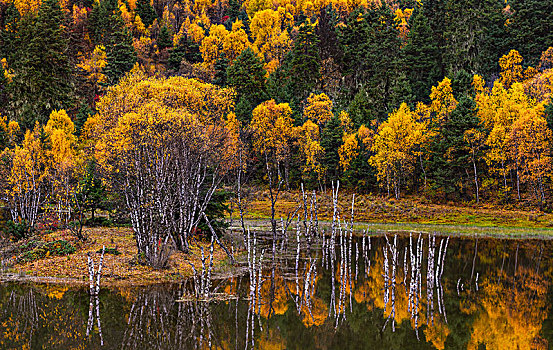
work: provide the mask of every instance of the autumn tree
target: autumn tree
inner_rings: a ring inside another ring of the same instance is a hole
[[[83,240],[86,238],[83,233],[84,216],[84,212],[82,207],[76,196],[79,189],[79,183],[78,179],[82,173],[81,169],[82,160],[77,151],[77,139],[75,136],[75,127],[65,110],[52,111],[43,132],[47,138],[44,147],[48,171],[48,180],[50,193],[49,198],[48,209],[56,215],[62,225],[70,230],[78,239]]]
[[[22,144],[12,149],[6,149],[2,154],[2,171],[5,181],[2,182],[2,198],[9,208],[13,222],[25,225],[29,229],[33,229],[38,219],[39,211],[45,202],[47,195],[47,178],[48,174],[46,157],[43,145],[40,139],[40,126],[37,124],[33,130],[27,130]]]
[[[517,178],[528,184],[538,203],[542,206],[545,202],[545,186],[546,180],[551,173],[551,150],[552,131],[547,127],[547,123],[543,115],[543,106],[537,106],[534,108],[522,111],[522,115],[514,122],[511,130],[508,136],[508,142],[510,146],[511,157],[517,161]]]
[[[188,252],[188,240],[201,222],[210,223],[206,216],[206,208],[222,179],[236,164],[234,158],[237,153],[236,132],[229,129],[226,119],[232,108],[232,91],[194,80],[177,77],[167,79],[159,78],[147,78],[138,70],[123,79],[98,102],[98,114],[86,123],[87,133],[97,140],[96,151],[99,166],[109,175],[107,180],[111,188],[122,193],[131,218],[138,249],[149,265],[160,267],[166,265],[171,245]],[[219,240],[213,230],[214,237]]]
[[[276,211],[275,206],[284,183],[287,181],[287,161],[290,155],[290,139],[293,133],[293,125],[291,116],[292,110],[288,104],[276,104],[274,100],[269,100],[257,106],[252,113],[252,119],[249,126],[253,135],[253,147],[259,158],[263,160],[266,175],[268,183],[269,192],[271,203],[271,221],[273,234],[276,239]]]
[[[402,188],[406,179],[412,172],[417,161],[416,148],[424,141],[427,127],[427,123],[417,121],[412,112],[404,102],[398,110],[391,114],[388,120],[381,124],[374,138],[372,149],[375,153],[369,160],[372,165],[376,167],[378,171],[377,176],[379,182],[386,187],[389,196],[391,188],[396,199],[400,198]]]

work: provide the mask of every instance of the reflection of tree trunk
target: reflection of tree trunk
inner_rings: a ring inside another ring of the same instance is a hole
[[[470,281],[472,286],[473,276],[474,276],[475,264],[477,256],[478,241],[478,237],[475,238],[475,243],[474,254],[472,268]]]

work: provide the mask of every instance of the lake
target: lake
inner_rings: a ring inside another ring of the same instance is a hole
[[[236,273],[214,275],[211,282],[200,279],[181,284],[102,289],[98,297],[89,297],[87,289],[60,285],[35,285],[12,283],[0,285],[0,349],[343,349],[547,349],[553,342],[552,240],[534,239],[524,240],[424,234],[415,233],[358,235],[353,237],[346,231],[331,237],[307,237],[292,234],[275,242],[267,236],[250,237],[249,254],[243,253],[239,258],[241,265]],[[208,290],[209,296],[201,294]]]

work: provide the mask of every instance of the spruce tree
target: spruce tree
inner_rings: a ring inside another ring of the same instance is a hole
[[[201,54],[199,50],[199,45],[190,40],[185,36],[184,36],[179,39],[179,43],[170,50],[169,56],[167,64],[168,68],[174,71],[178,71],[180,67],[182,61],[185,60],[191,63],[198,63],[202,61]]]
[[[423,8],[417,8],[412,15],[410,19],[410,28],[407,43],[403,49],[403,67],[410,85],[416,102],[417,100],[428,104],[431,87],[437,83],[441,77],[440,73],[440,51],[433,37],[433,33],[428,23],[428,20],[424,13]]]
[[[15,39],[15,50],[9,63],[14,72],[14,77],[10,87],[11,96],[8,107],[12,119],[17,120],[22,128],[32,128],[37,120],[45,124],[52,109],[70,109],[73,104],[73,85],[71,81],[72,68],[66,54],[67,48],[67,42],[62,23],[64,23],[64,16],[57,0],[44,0],[40,6],[36,17],[31,14],[26,15],[20,22],[19,30]]]
[[[214,66],[215,75],[214,73],[214,75],[213,84],[217,85],[221,87],[225,87],[227,84],[227,69],[229,65],[229,62],[227,58],[223,55],[216,62]]]
[[[154,9],[150,4],[150,0],[137,0],[136,3],[136,12],[140,17],[142,21],[146,28],[148,28],[154,21],[157,17],[156,13]]]
[[[105,4],[108,13],[108,17],[111,24],[111,30],[103,37],[106,48],[107,62],[104,72],[108,79],[110,85],[116,84],[121,77],[127,72],[131,70],[137,60],[136,54],[132,42],[132,37],[125,24],[121,16],[121,12],[117,6],[117,0],[102,0]]]
[[[539,60],[542,52],[553,45],[553,2],[540,0],[514,0],[509,2],[510,7],[514,11],[509,25],[510,43],[511,48],[518,50],[526,62],[530,65],[535,65]]]
[[[428,166],[428,172],[429,178],[437,190],[443,193],[447,199],[461,199],[460,197],[467,194],[463,190],[472,188],[470,183],[471,177],[466,174],[472,174],[470,155],[464,140],[464,134],[468,129],[479,129],[479,120],[476,114],[476,105],[473,99],[469,95],[465,95],[460,98],[457,106],[439,130],[439,134],[429,146],[430,155]]]
[[[173,46],[170,33],[167,27],[167,26],[164,25],[161,29],[157,41],[157,45],[159,49],[159,50],[163,50],[167,48],[169,48]]]
[[[248,47],[241,53],[227,69],[227,82],[229,86],[234,87],[237,93],[236,116],[243,122],[249,122],[252,110],[259,104],[267,99],[267,92],[265,78],[265,70],[259,57]]]
[[[400,50],[401,44],[398,31],[395,24],[395,16],[387,6],[385,5],[378,8],[369,10],[365,13],[354,11],[348,18],[347,25],[340,33],[339,38],[344,54],[342,62],[343,68],[347,75],[345,88],[346,98],[350,101],[363,88],[366,93],[368,114],[382,120],[397,106],[392,105],[393,97],[399,75],[400,61]]]
[[[300,101],[306,98],[314,89],[321,77],[320,73],[321,63],[318,51],[318,46],[319,40],[315,32],[314,26],[309,22],[304,22],[299,28],[298,34],[294,42],[294,45],[289,56],[289,73],[292,93]]]
[[[509,29],[505,24],[508,18],[504,10],[504,2],[496,0],[484,0],[477,2],[481,9],[479,12],[479,26],[480,30],[478,34],[478,53],[475,64],[474,69],[477,73],[482,75],[486,78],[490,78],[493,75],[499,73],[499,67],[498,62],[500,58],[510,50],[507,30]]]

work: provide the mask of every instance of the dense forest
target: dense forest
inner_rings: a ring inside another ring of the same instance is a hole
[[[0,3],[0,134],[2,199],[12,213],[13,221],[36,225],[38,213],[49,210],[73,218],[74,213],[107,207],[106,200],[116,201],[119,195],[130,211],[133,227],[148,231],[157,226],[132,211],[153,200],[160,209],[177,202],[195,208],[202,197],[201,209],[186,219],[182,214],[161,218],[169,232],[191,231],[203,216],[212,196],[222,196],[218,190],[225,184],[248,183],[272,189],[325,189],[338,179],[349,190],[398,198],[408,195],[423,196],[434,201],[517,203],[550,209],[552,184],[553,108],[550,98],[553,87],[553,2],[533,0],[428,0],[422,1],[310,0],[197,0],[99,0],[8,0]],[[146,200],[138,195],[146,188],[154,189],[151,198]],[[175,238],[178,246],[187,244]]]

